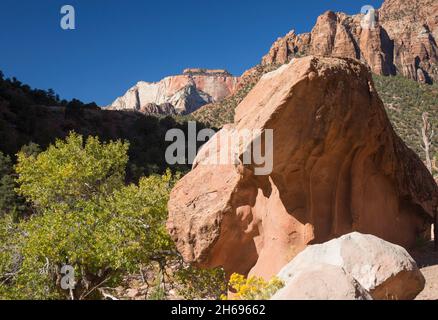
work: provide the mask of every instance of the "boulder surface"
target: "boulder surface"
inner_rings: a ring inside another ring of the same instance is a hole
[[[316,263],[302,270],[293,270],[294,274],[293,280],[288,278],[287,284],[272,297],[271,300],[372,300],[371,295],[350,275],[342,267],[326,264],[320,264]]]
[[[274,298],[283,299],[300,297],[312,299],[319,298],[346,299],[354,297],[354,293],[367,291],[375,300],[408,300],[413,299],[424,289],[425,280],[416,263],[404,248],[390,243],[371,235],[365,235],[355,232],[319,245],[313,245],[308,247],[296,257],[279,273],[279,277],[286,283],[285,287],[278,292]],[[346,286],[357,282],[363,290],[352,291],[355,286]],[[305,291],[312,290],[308,295],[299,295],[301,290]],[[348,276],[340,276],[343,270]],[[356,299],[365,297],[362,295],[358,295]],[[348,277],[356,281],[348,281]],[[339,274],[338,281],[335,274]]]

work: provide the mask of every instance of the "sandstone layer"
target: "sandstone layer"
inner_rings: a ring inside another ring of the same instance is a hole
[[[319,58],[313,56],[294,60],[275,71],[265,75],[237,108],[234,124],[226,127],[210,140],[198,155],[193,170],[176,185],[170,196],[168,230],[185,260],[203,267],[223,267],[227,273],[252,274],[270,278],[310,244],[322,243],[354,231],[375,235],[387,241],[407,247],[413,246],[429,229],[438,205],[437,185],[417,155],[407,147],[395,133],[386,115],[383,104],[375,91],[370,71],[366,66],[353,59]],[[245,130],[257,130],[265,134],[267,129],[273,129],[273,170],[269,175],[255,176],[257,165],[241,163],[248,146],[248,142],[241,144],[237,152],[239,161],[226,164],[206,164],[214,154],[204,151],[221,136],[234,136]]]

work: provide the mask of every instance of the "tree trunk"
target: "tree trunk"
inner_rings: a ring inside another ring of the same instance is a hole
[[[426,165],[431,174],[432,174],[432,162],[430,154],[430,149],[432,142],[431,143],[434,134],[428,119],[429,115],[426,111],[422,116],[423,122],[422,130],[421,130],[423,142],[423,146],[422,146],[425,153],[426,159]]]

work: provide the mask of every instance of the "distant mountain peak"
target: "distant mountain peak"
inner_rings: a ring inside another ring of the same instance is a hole
[[[122,96],[116,99],[108,108],[110,110],[120,110],[135,111],[150,114],[188,114],[197,110],[201,107],[207,104],[221,101],[235,91],[239,78],[232,76],[227,70],[219,69],[188,68],[184,70],[182,75],[169,76],[155,83],[140,81]]]

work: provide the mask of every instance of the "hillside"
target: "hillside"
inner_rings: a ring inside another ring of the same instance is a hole
[[[16,79],[4,79],[0,76],[0,151],[13,157],[24,146],[32,142],[38,144],[44,149],[59,138],[65,138],[71,130],[86,136],[97,136],[103,141],[122,139],[130,142],[128,169],[128,178],[136,179],[145,174],[163,172],[168,166],[165,160],[165,151],[169,143],[165,141],[165,133],[172,128],[179,128],[186,132],[187,126],[182,117],[163,117],[149,116],[136,112],[103,110],[94,104],[85,104],[75,99],[71,101],[60,100],[53,90],[45,91],[31,88]],[[173,166],[172,169],[186,171],[189,166]],[[197,128],[200,130],[205,127],[200,123]]]
[[[387,77],[374,75],[374,80],[376,88],[380,96],[384,103],[392,124],[399,136],[407,143],[409,147],[415,151],[424,159],[424,153],[421,147],[422,142],[420,133],[422,124],[422,114],[427,111],[430,115],[429,120],[436,133],[438,129],[438,85],[424,85],[405,78],[401,76]],[[433,141],[434,152],[438,152],[438,136],[434,134]]]

